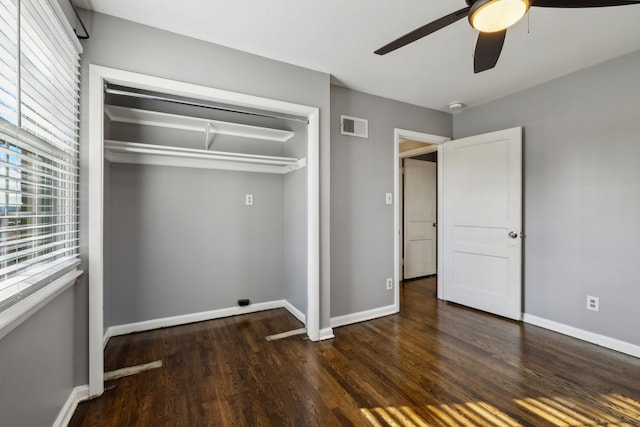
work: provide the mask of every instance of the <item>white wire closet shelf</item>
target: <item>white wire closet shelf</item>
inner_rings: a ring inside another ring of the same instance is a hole
[[[154,126],[200,132],[204,134],[204,149],[198,149],[111,140],[104,140],[105,158],[114,163],[140,164],[213,169],[283,174],[306,167],[306,158],[281,157],[255,154],[209,150],[212,137],[216,134],[247,138],[284,142],[294,137],[294,132],[290,131],[219,121],[111,105],[105,105],[105,111],[110,120],[115,122]]]
[[[216,134],[272,141],[286,142],[294,136],[294,132],[290,131],[235,123],[166,113],[119,106],[105,105],[105,111],[110,120],[116,122],[163,127],[184,130],[202,132],[206,134]]]
[[[241,153],[235,153],[146,144],[111,140],[104,140],[105,158],[114,163],[142,164],[210,169],[214,169],[283,174],[306,167],[306,158],[297,159],[297,158],[269,156]]]

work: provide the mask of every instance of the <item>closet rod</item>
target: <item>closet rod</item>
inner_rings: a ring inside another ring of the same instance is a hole
[[[248,115],[270,118],[299,122],[309,124],[308,120],[304,119],[282,116],[260,113],[223,107],[183,100],[154,95],[132,92],[110,88],[105,86],[105,93],[109,94],[133,97],[150,100],[169,102],[183,105],[207,108],[222,111],[237,113]]]

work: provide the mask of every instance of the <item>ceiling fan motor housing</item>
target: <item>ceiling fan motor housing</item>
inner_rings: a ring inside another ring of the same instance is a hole
[[[490,33],[502,31],[510,27],[519,21],[529,10],[530,4],[530,0],[466,0],[468,5],[471,2],[468,14],[468,19],[472,27],[481,32]]]

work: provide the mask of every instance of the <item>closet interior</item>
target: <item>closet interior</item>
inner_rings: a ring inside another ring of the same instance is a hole
[[[306,158],[308,125],[305,118],[179,97],[108,84],[105,88],[104,126],[104,328],[235,308],[241,298],[267,306],[287,305],[300,319],[307,310],[307,189]]]

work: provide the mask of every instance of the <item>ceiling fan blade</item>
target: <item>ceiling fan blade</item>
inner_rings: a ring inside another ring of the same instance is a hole
[[[530,0],[530,5],[538,7],[565,8],[585,8],[598,7],[621,6],[637,4],[640,4],[640,1],[626,0]]]
[[[500,55],[504,42],[506,34],[506,30],[492,33],[479,33],[478,39],[476,45],[474,57],[474,73],[479,73],[495,67]]]
[[[413,42],[460,20],[468,15],[469,7],[466,7],[436,20],[425,25],[391,42],[375,51],[374,53],[380,55],[384,55],[388,53]]]

